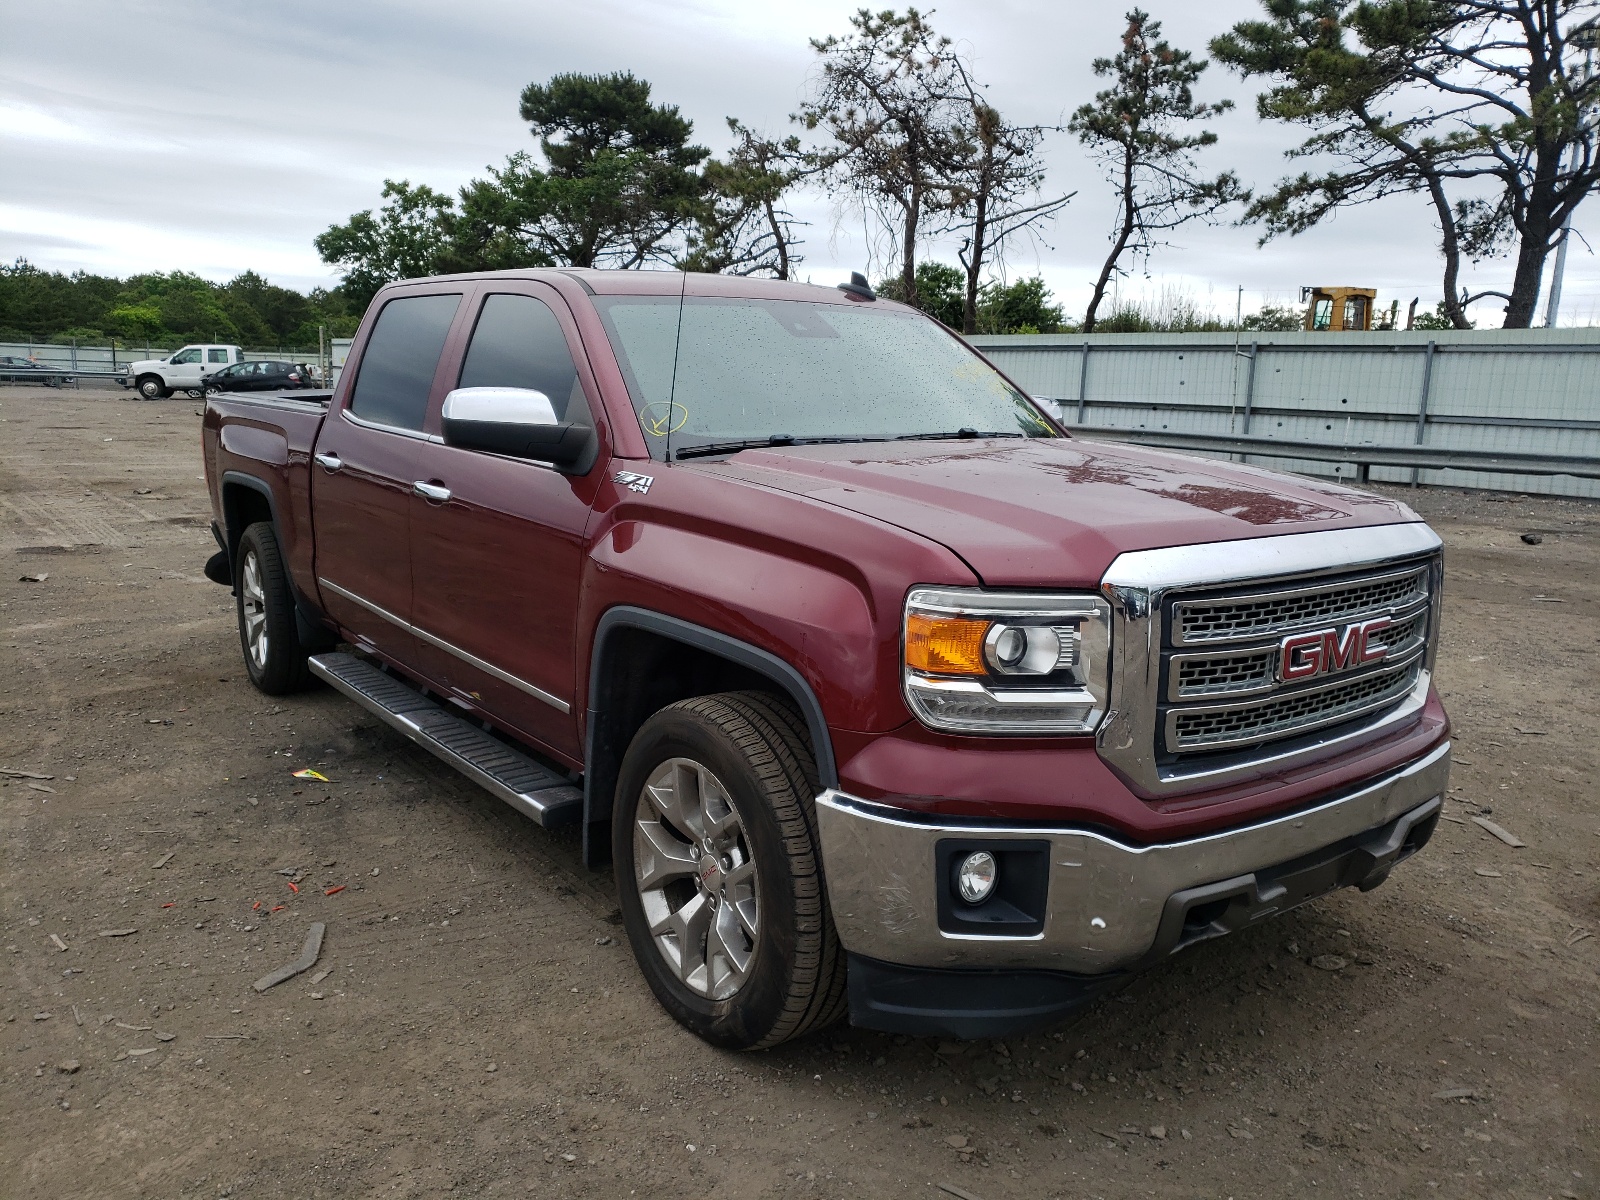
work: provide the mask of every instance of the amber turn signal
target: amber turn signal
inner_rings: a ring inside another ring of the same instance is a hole
[[[907,616],[905,653],[907,666],[915,671],[940,675],[982,675],[986,673],[984,658],[984,640],[991,623],[986,620],[935,616],[913,612]]]

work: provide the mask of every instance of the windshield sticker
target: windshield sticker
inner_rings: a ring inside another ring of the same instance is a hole
[[[653,482],[653,477],[626,471],[619,471],[614,474],[613,482],[639,494],[647,494]]]
[[[686,407],[680,404],[656,401],[646,405],[639,411],[639,418],[646,433],[652,436],[661,437],[681,429],[687,421],[688,413]]]

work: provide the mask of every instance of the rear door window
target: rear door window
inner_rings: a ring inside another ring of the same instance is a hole
[[[207,361],[210,363],[227,363],[229,360],[229,351],[225,348],[214,348],[207,351]]]
[[[482,307],[462,369],[458,387],[514,387],[540,391],[550,400],[558,421],[592,425],[574,361],[556,316],[545,303],[528,295],[498,294],[489,296]]]
[[[461,299],[460,293],[397,298],[385,304],[361,358],[350,404],[351,413],[364,420],[406,430],[422,430],[430,391],[445,341]]]

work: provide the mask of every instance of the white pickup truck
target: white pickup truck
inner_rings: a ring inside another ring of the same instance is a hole
[[[130,363],[119,380],[123,387],[134,387],[145,399],[162,399],[177,391],[186,391],[198,396],[203,394],[203,376],[244,360],[244,352],[238,345],[199,344],[186,346],[164,359],[141,360]]]

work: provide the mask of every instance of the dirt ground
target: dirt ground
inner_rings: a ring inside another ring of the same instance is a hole
[[[574,835],[543,832],[326,688],[275,703],[246,684],[229,595],[200,574],[212,550],[193,401],[0,387],[0,767],[45,778],[6,777],[0,789],[5,974],[0,989],[0,1191],[10,1197],[618,1196],[839,1197],[1600,1197],[1600,792],[1600,504],[1408,491],[1449,544],[1441,680],[1457,729],[1452,795],[1434,843],[1373,894],[1341,893],[1245,934],[1197,948],[1043,1037],[960,1045],[841,1029],[775,1051],[743,1056],[707,1049],[658,1010],[622,942],[610,878],[583,869]],[[297,957],[312,921],[328,926],[318,968],[259,996],[250,982]],[[1488,814],[1527,845],[1505,845],[1468,818]],[[293,779],[309,766],[330,783]]]

